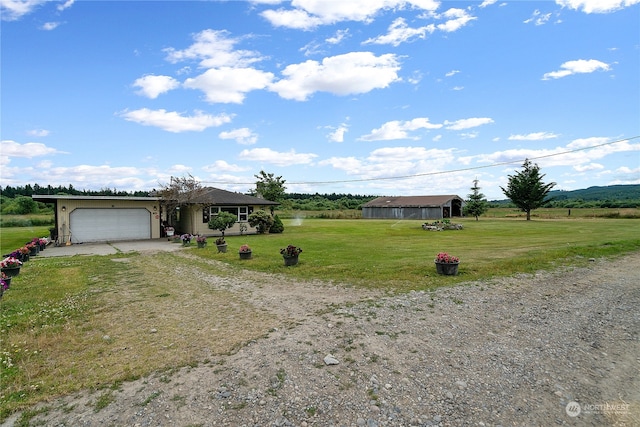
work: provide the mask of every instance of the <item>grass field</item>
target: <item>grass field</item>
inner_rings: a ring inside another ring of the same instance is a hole
[[[246,325],[257,320],[266,328],[270,327],[270,317],[261,318],[231,292],[216,290],[190,276],[172,253],[140,256],[132,253],[107,256],[81,256],[61,258],[36,257],[25,265],[0,302],[0,422],[14,411],[39,401],[82,388],[105,389],[158,370],[170,371],[181,366],[207,362],[197,350],[202,347],[216,348],[221,355],[266,332]],[[295,278],[340,282],[394,292],[431,289],[452,284],[563,266],[586,264],[589,258],[612,257],[640,249],[640,221],[636,219],[607,219],[580,218],[525,221],[519,218],[483,218],[479,221],[463,219],[464,230],[433,232],[421,230],[422,221],[306,219],[285,219],[285,233],[270,235],[228,236],[228,253],[218,253],[212,240],[206,249],[189,248],[190,254],[200,258],[193,266],[213,274],[232,275],[240,268],[286,275]],[[46,235],[47,227],[0,228],[2,253],[9,252],[35,237]],[[461,258],[460,274],[454,277],[436,275],[433,259],[442,250]],[[234,312],[220,309],[211,311],[205,320],[213,325],[224,325],[217,334],[208,333],[213,327],[196,328],[185,333],[185,325],[199,324],[201,309],[186,309],[186,318],[173,318],[177,308],[195,307],[233,307]],[[298,266],[285,267],[278,249],[293,244],[303,249]],[[167,322],[160,330],[167,333],[162,341],[179,344],[180,351],[160,347],[149,335],[149,324]],[[253,259],[241,261],[237,253],[238,246],[247,243],[253,249]],[[207,262],[208,258],[222,261],[230,267],[222,269]],[[246,336],[247,330],[258,336]],[[113,349],[137,349],[130,352]]]

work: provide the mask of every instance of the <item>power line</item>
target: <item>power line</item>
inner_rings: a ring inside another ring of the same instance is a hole
[[[431,172],[391,177],[364,178],[356,179],[339,180],[325,181],[311,181],[287,182],[288,185],[335,184],[342,183],[365,182],[378,181],[399,180],[419,177],[439,175],[483,169],[522,163],[527,159],[516,160],[494,163],[489,165],[469,167],[443,171]],[[528,158],[528,160],[535,160],[559,156],[572,153],[588,150],[621,142],[629,141],[640,138],[640,135],[632,137],[590,146],[578,148],[557,153]],[[212,184],[252,185],[256,182],[250,182],[244,183],[240,182],[216,181],[202,181],[203,183]]]

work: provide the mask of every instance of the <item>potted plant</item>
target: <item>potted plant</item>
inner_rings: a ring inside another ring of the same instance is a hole
[[[9,289],[12,277],[7,275],[5,272],[1,272],[0,275],[0,280],[4,281],[5,285],[5,290]]]
[[[293,245],[289,245],[285,248],[280,249],[280,253],[283,257],[285,266],[290,266],[298,264],[298,257],[302,250],[301,248]]]
[[[16,258],[12,257],[8,257],[0,262],[1,272],[5,274],[10,277],[16,276],[19,274],[21,266],[22,266],[22,262]]]
[[[181,238],[183,246],[190,246],[192,237],[190,234],[186,233],[184,234],[182,234],[180,238]]]
[[[23,246],[16,250],[20,252],[20,257],[17,258],[23,262],[25,262],[29,261],[30,257],[30,249],[25,246]]]
[[[459,262],[459,258],[451,255],[445,252],[440,252],[442,253],[438,253],[434,261],[436,266],[437,273],[444,275],[457,275],[458,271]]]
[[[211,229],[217,230],[221,232],[224,239],[225,234],[225,230],[230,228],[234,225],[237,220],[237,216],[228,212],[222,211],[209,220],[208,227]]]
[[[39,252],[39,245],[36,245],[34,241],[32,241],[27,243],[26,242],[25,246],[29,251],[29,255],[32,256],[37,256]]]
[[[225,240],[224,236],[223,236],[216,239],[216,244],[218,251],[218,253],[226,253],[227,251],[227,244]]]
[[[244,244],[240,246],[239,251],[239,255],[240,259],[251,259],[252,257],[252,252],[251,248],[248,245]]]
[[[200,248],[205,248],[207,244],[207,238],[208,237],[199,235],[197,236],[196,237],[197,247]]]
[[[9,289],[10,285],[10,279],[0,279],[0,298],[1,298],[5,291]]]

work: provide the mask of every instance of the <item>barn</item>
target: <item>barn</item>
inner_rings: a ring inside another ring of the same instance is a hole
[[[424,220],[431,219],[435,220],[462,216],[462,211],[464,204],[464,200],[456,195],[431,195],[427,196],[411,196],[379,197],[363,205],[362,210],[362,217],[366,219],[409,219]]]

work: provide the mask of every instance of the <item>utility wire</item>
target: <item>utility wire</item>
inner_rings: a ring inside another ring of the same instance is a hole
[[[285,182],[289,185],[333,184],[342,183],[364,182],[379,181],[397,180],[428,176],[438,175],[497,167],[511,164],[522,163],[526,160],[535,160],[559,156],[563,155],[592,149],[622,142],[629,141],[640,138],[640,135],[632,137],[590,146],[578,148],[557,153],[550,154],[524,159],[494,163],[489,165],[469,167],[443,171],[431,172],[408,175],[388,177],[367,178],[326,181],[313,181]],[[252,185],[256,182],[250,182],[244,183],[240,182],[216,181],[202,181],[203,183],[212,184]]]

